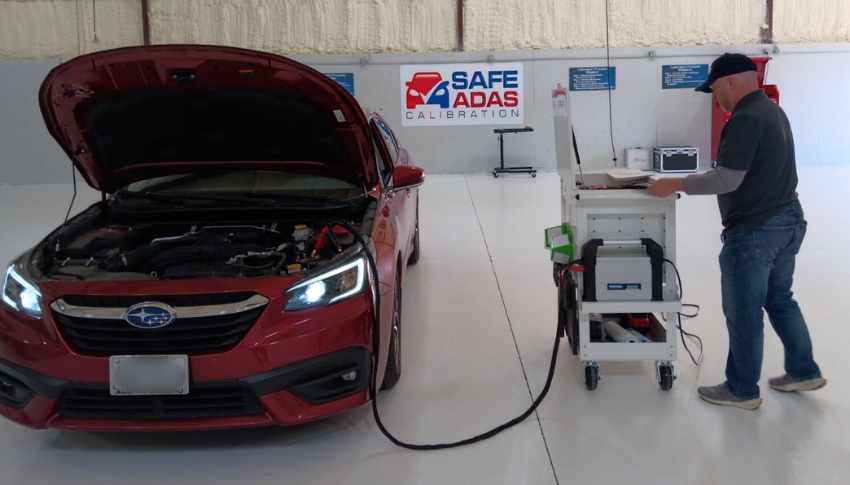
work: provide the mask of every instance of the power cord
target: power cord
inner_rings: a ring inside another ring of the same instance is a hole
[[[691,314],[686,314],[681,312],[677,312],[677,327],[679,330],[682,343],[685,349],[688,353],[693,363],[698,366],[700,365],[704,354],[703,344],[701,338],[695,334],[685,331],[682,326],[682,317],[693,318],[699,315],[700,309],[699,305],[693,304],[683,304],[681,306],[695,308],[695,312]],[[699,355],[696,359],[685,341],[685,336],[695,339],[699,345]],[[679,293],[679,299],[682,300],[683,294],[683,289],[679,272],[674,263],[668,259],[665,258],[663,261],[670,264],[673,268],[677,278]]]
[[[378,359],[380,355],[380,284],[378,278],[377,265],[367,243],[359,233],[349,224],[344,222],[337,223],[351,233],[363,249],[367,260],[373,283],[375,303],[375,314],[373,328],[372,372],[370,378],[371,407],[374,419],[380,430],[392,443],[400,447],[413,450],[435,450],[455,448],[485,440],[525,420],[536,410],[548,393],[552,382],[561,340],[565,329],[558,325],[547,378],[544,386],[539,395],[525,412],[513,419],[484,433],[456,442],[437,444],[412,444],[401,441],[389,432],[381,420],[377,405],[378,386],[377,381]],[[682,336],[682,342],[695,364],[699,365],[684,340],[684,334],[699,339],[700,349],[700,361],[702,357],[702,343],[698,336],[685,332],[681,325],[681,313],[678,313],[679,321],[678,327]],[[678,271],[672,261],[663,260],[672,265],[679,281],[680,299],[682,292],[681,282]],[[700,307],[688,304],[697,308],[697,314]]]
[[[373,330],[373,342],[372,365],[373,369],[370,381],[370,387],[373,416],[380,430],[391,442],[400,447],[413,450],[434,450],[454,448],[478,442],[489,438],[521,422],[530,416],[537,408],[548,393],[554,374],[562,331],[560,327],[557,332],[546,382],[540,394],[526,411],[519,416],[501,425],[486,432],[470,438],[450,443],[438,444],[410,444],[402,441],[393,436],[386,428],[380,418],[377,406],[377,374],[380,343],[380,292],[376,262],[364,239],[353,227],[344,222],[337,223],[350,232],[361,246],[367,258],[374,286],[375,304],[375,316]]]
[[[614,146],[613,131],[612,97],[611,90],[612,79],[611,78],[610,53],[609,30],[609,1],[606,0],[606,11],[605,15],[606,27],[606,59],[608,82],[607,86],[609,114],[609,131],[610,135],[613,161],[616,168],[617,162],[616,151]]]

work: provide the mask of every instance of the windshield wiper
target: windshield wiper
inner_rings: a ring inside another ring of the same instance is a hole
[[[117,193],[118,198],[122,199],[126,196],[130,196],[142,198],[154,201],[182,205],[189,201],[195,200],[217,202],[229,202],[270,207],[277,207],[278,203],[275,199],[235,196],[195,194],[172,194],[157,192],[139,192],[122,190]]]

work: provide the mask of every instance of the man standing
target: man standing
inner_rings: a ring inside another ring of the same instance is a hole
[[[764,334],[763,309],[767,311],[771,324],[784,345],[786,375],[768,380],[771,388],[781,391],[808,391],[822,388],[826,382],[813,358],[812,346],[806,323],[791,290],[796,257],[806,232],[806,221],[796,192],[797,178],[793,138],[789,122],[783,110],[759,89],[756,64],[746,55],[727,53],[713,61],[707,81],[695,90],[712,93],[723,108],[732,114],[723,129],[717,153],[717,169],[708,173],[681,178],[665,178],[652,183],[647,190],[652,196],[665,197],[677,191],[693,194],[717,194],[723,227],[721,238],[724,244],[720,256],[722,304],[729,335],[729,349],[726,368],[726,382],[715,386],[697,388],[699,397],[711,403],[755,410],[761,403],[758,384],[761,372]]]

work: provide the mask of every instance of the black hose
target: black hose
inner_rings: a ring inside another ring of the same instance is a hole
[[[275,276],[279,275],[282,268],[285,265],[286,261],[286,255],[284,252],[276,253],[276,254],[280,254],[281,258],[277,265],[276,265],[272,271],[272,275]],[[288,269],[286,270],[287,274],[288,274]]]
[[[453,448],[478,442],[489,438],[521,422],[530,416],[537,408],[548,393],[553,378],[561,338],[563,334],[562,329],[558,327],[546,382],[539,396],[523,414],[501,425],[486,432],[470,438],[450,443],[438,444],[426,444],[422,445],[405,443],[392,435],[386,428],[380,418],[377,406],[377,382],[378,362],[380,346],[380,290],[376,263],[364,239],[348,224],[341,221],[340,225],[349,231],[363,248],[371,271],[375,292],[375,316],[373,332],[372,373],[370,380],[370,387],[373,416],[380,430],[391,442],[400,447],[413,450],[435,450]]]

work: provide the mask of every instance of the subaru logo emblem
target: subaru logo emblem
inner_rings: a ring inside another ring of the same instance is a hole
[[[162,328],[172,323],[176,316],[175,310],[170,306],[166,304],[155,302],[143,302],[130,307],[124,318],[129,324],[137,328],[150,329]]]

